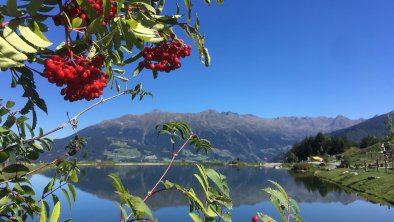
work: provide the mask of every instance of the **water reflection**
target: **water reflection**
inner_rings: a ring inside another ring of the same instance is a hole
[[[276,181],[282,185],[291,196],[300,202],[318,202],[322,203],[339,202],[343,204],[349,204],[361,198],[354,194],[346,192],[339,187],[330,183],[326,183],[314,177],[308,176],[304,174],[295,174],[289,171],[264,168],[248,168],[216,167],[221,173],[227,176],[231,191],[231,196],[233,200],[234,206],[247,205],[254,205],[263,201],[268,201],[268,196],[261,189],[270,185],[268,179]],[[76,187],[86,192],[94,194],[102,198],[113,200],[117,198],[113,188],[111,184],[112,180],[107,175],[110,173],[115,173],[119,175],[132,194],[144,197],[164,171],[165,166],[124,166],[122,167],[106,167],[99,169],[91,167],[82,168],[80,178]],[[193,166],[173,166],[166,179],[184,186],[192,187],[196,190],[197,194],[202,194],[193,175],[198,170]],[[178,192],[167,191],[169,192],[163,192],[150,199],[150,206],[154,209],[166,207],[186,205],[187,203],[183,195]],[[51,176],[51,172],[46,172],[45,176]]]

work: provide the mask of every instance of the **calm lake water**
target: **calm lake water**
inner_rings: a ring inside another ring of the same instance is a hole
[[[279,221],[279,216],[270,202],[267,195],[261,189],[270,185],[268,179],[276,181],[286,189],[289,195],[298,201],[301,209],[301,214],[306,221],[313,222],[333,222],[346,221],[360,222],[364,221],[385,222],[394,222],[394,210],[387,206],[371,203],[353,193],[348,193],[334,185],[323,182],[316,178],[295,175],[288,171],[265,168],[246,168],[214,167],[228,177],[234,206],[232,213],[234,222],[249,222],[254,214],[258,211],[269,214]],[[127,166],[123,167],[108,167],[99,169],[93,168],[82,168],[79,181],[76,185],[77,191],[77,201],[70,210],[61,192],[56,193],[63,201],[61,219],[71,218],[77,222],[84,221],[104,222],[119,221],[119,209],[114,203],[116,195],[111,184],[112,180],[107,175],[114,172],[119,175],[132,194],[141,196],[143,198],[163,172],[165,166]],[[192,221],[188,215],[188,204],[181,193],[169,191],[158,194],[150,199],[148,203],[159,222],[185,222]],[[173,166],[166,178],[173,182],[194,187],[197,183],[192,174],[197,172],[196,166]],[[35,175],[32,179],[33,185],[40,190],[49,182],[51,172],[43,175]]]

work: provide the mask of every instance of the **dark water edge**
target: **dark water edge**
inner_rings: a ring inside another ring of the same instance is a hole
[[[228,178],[234,204],[233,215],[233,221],[248,221],[258,210],[272,215],[279,221],[279,216],[268,200],[268,196],[260,190],[270,185],[268,179],[276,181],[284,187],[290,196],[299,202],[301,209],[301,214],[306,221],[346,221],[355,219],[359,221],[371,221],[365,219],[372,215],[380,220],[373,221],[393,221],[394,215],[394,210],[386,206],[381,206],[369,202],[355,193],[345,189],[335,184],[325,182],[316,177],[303,174],[296,174],[287,170],[277,170],[269,168],[244,168],[213,166]],[[124,183],[133,194],[143,197],[152,187],[164,170],[165,166],[124,166],[122,167],[106,167],[99,169],[88,167],[82,167],[79,181],[76,185],[77,191],[77,202],[71,211],[67,210],[66,201],[63,205],[64,211],[63,216],[72,215],[73,221],[119,221],[119,211],[114,203],[118,199],[111,184],[111,180],[107,175],[114,172],[120,176]],[[187,202],[183,196],[177,192],[164,192],[150,199],[148,205],[152,208],[154,215],[161,222],[174,221],[173,215],[178,215],[179,221],[191,221],[188,216],[188,209]],[[198,171],[194,166],[174,166],[166,179],[187,186],[196,187],[197,182],[192,175]],[[39,175],[36,182],[45,186],[44,180],[48,180],[52,173],[46,171],[43,175]],[[96,214],[105,212],[105,216],[96,218]],[[195,187],[197,194],[202,191]],[[60,198],[63,193],[59,193]],[[87,215],[94,215],[94,220],[92,216]]]

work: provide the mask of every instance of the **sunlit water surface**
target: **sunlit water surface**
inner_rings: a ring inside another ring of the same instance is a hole
[[[267,181],[269,179],[277,181],[285,188],[289,195],[298,201],[301,209],[301,214],[305,221],[316,222],[334,222],[347,221],[360,222],[364,221],[389,222],[394,222],[394,210],[387,206],[371,203],[353,193],[349,193],[332,184],[323,182],[316,178],[296,175],[288,171],[263,168],[246,168],[216,167],[220,172],[228,177],[234,208],[231,210],[234,222],[251,222],[251,217],[259,211],[271,215],[279,221],[280,217],[268,199],[267,195],[261,189],[270,185]],[[76,185],[77,199],[70,210],[61,191],[56,193],[62,201],[61,219],[71,218],[77,222],[84,221],[104,222],[119,221],[120,213],[119,209],[114,203],[116,195],[111,184],[112,180],[107,175],[111,173],[117,173],[121,178],[123,182],[134,195],[138,195],[143,198],[152,187],[164,170],[164,166],[127,166],[123,167],[108,167],[99,169],[93,168],[82,168],[79,181]],[[189,206],[181,193],[170,191],[159,193],[150,199],[148,203],[159,222],[172,222],[177,221],[184,222],[193,221],[188,217]],[[173,182],[192,187],[199,193],[199,188],[193,175],[198,170],[193,166],[174,166],[166,178]],[[53,173],[49,172],[42,175],[33,175],[31,184],[41,191],[49,181]]]

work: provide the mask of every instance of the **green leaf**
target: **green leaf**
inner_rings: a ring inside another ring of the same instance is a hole
[[[35,15],[36,13],[40,8],[44,2],[46,0],[31,0],[30,4],[27,5],[26,9],[30,15]]]
[[[135,211],[140,212],[147,215],[150,219],[153,218],[151,211],[144,201],[139,197],[134,197],[134,196],[130,198],[130,201],[132,204],[131,208]]]
[[[72,27],[73,28],[77,28],[81,26],[79,25],[81,25],[83,21],[82,18],[78,17],[74,17],[76,18],[73,18],[71,23]]]
[[[46,206],[45,208],[44,203],[45,201],[41,199],[41,209],[40,218],[40,222],[46,222],[47,218],[46,212],[45,210]]]
[[[111,4],[109,0],[103,0],[103,7],[104,11],[103,9],[104,18],[108,18],[109,17],[109,13],[111,9]]]
[[[201,222],[202,221],[200,217],[198,217],[200,216],[196,214],[191,212],[190,214],[189,212],[189,216],[193,219],[194,222]]]
[[[124,82],[128,82],[129,80],[129,79],[121,76],[115,75],[114,77],[119,79]]]
[[[125,60],[124,63],[127,64],[135,62],[137,60],[142,57],[143,53],[143,51],[140,51],[139,53]]]
[[[50,222],[57,222],[60,215],[60,201],[58,201],[55,205],[53,209],[52,214],[50,218]]]
[[[52,178],[49,182],[45,187],[43,191],[42,197],[43,195],[44,197],[44,195],[52,190],[55,183],[55,178]]]
[[[39,23],[33,20],[29,20],[28,23],[29,28],[37,35],[43,40],[49,42],[49,41],[46,37],[42,32],[42,28],[44,25],[43,23]],[[40,26],[41,24],[41,28]],[[45,31],[44,29],[43,31]]]
[[[32,143],[34,144],[31,144],[37,151],[42,152],[44,151],[44,149],[41,144],[37,143]]]
[[[130,52],[133,46],[133,39],[132,35],[133,35],[129,29],[127,24],[124,20],[120,19],[118,21],[118,26],[122,36],[126,43],[126,47]]]
[[[105,27],[102,26],[102,22],[104,21],[104,17],[102,16],[98,16],[100,17],[97,17],[89,24],[87,32],[90,34],[93,34],[103,32],[105,31]]]
[[[54,43],[45,40],[43,39],[29,28],[29,27],[20,25],[18,28],[22,36],[33,45],[38,46],[36,47],[46,48],[52,45]]]
[[[18,51],[4,39],[1,36],[0,39],[0,58],[6,58],[11,59],[17,61],[24,61],[28,59],[26,55]]]
[[[141,72],[143,68],[140,68],[138,65],[133,72],[133,77],[134,77],[138,76],[140,72]]]
[[[197,179],[201,185],[205,193],[208,191],[208,190],[205,184],[201,178],[198,174],[194,174],[194,175]]]
[[[288,202],[289,198],[284,188],[276,182],[272,180],[267,180],[270,182],[278,189],[276,190],[279,190],[286,199],[286,202]]]
[[[23,123],[25,121],[29,119],[25,116],[21,116],[17,118],[17,124],[19,125]]]
[[[24,64],[7,58],[1,58],[2,54],[0,52],[0,68],[8,68],[23,67],[24,65]]]
[[[9,0],[7,1],[6,12],[8,16],[18,17],[20,14],[20,13],[17,9],[17,1],[15,0]]]
[[[78,181],[78,177],[76,171],[77,170],[71,170],[71,172],[69,174],[69,178],[72,182],[77,183]]]
[[[205,0],[205,3],[210,6],[211,5],[211,1],[209,0]]]
[[[119,203],[115,202],[114,202],[119,208],[121,211],[123,218],[127,218],[128,216],[128,215],[125,209],[124,210],[124,206],[123,208]]]
[[[160,0],[160,1],[157,7],[156,14],[161,14],[162,10],[163,11],[165,3],[165,0]]]
[[[190,22],[191,18],[192,3],[192,1],[190,0],[184,0],[185,5],[188,10],[188,12],[187,21]]]
[[[224,1],[225,0],[216,0],[217,4],[222,4]]]
[[[7,100],[6,107],[6,108],[11,109],[13,106],[14,108],[15,102],[10,100],[8,102]]]
[[[74,202],[76,201],[76,192],[74,186],[71,184],[67,184],[68,188],[70,192]]]
[[[0,154],[0,163],[2,163],[6,161],[7,159],[8,161],[9,155],[7,152],[3,151],[1,151]]]
[[[3,173],[14,174],[16,174],[20,176],[27,174],[30,171],[29,168],[22,164],[18,164],[20,163],[16,164],[13,164],[6,167],[2,170]]]
[[[92,4],[89,4],[87,0],[77,0],[78,5],[83,6],[81,7],[85,10],[84,11],[89,19],[93,20],[93,19],[98,17],[97,11],[90,5]]]
[[[132,4],[135,5],[139,7],[140,7],[146,11],[150,12],[149,13],[154,15],[155,13],[156,15],[156,9],[149,4],[148,4],[144,2],[136,2]]]
[[[27,155],[26,157],[31,160],[37,160],[39,157],[39,155],[37,151],[29,151],[28,150]]]
[[[209,53],[207,48],[205,47],[203,47],[201,56],[201,60],[203,64],[207,67],[209,66],[211,61]]]
[[[114,180],[112,184],[116,189],[117,191],[122,192],[125,190],[125,189],[118,175],[112,173],[108,175],[110,177]]]
[[[68,195],[67,189],[66,191],[63,187],[62,190],[62,191],[67,200],[70,210],[72,207],[72,205],[69,194]]]
[[[27,185],[21,185],[21,188],[24,192],[24,194],[33,195],[31,196],[35,195],[35,193],[32,187],[31,187]]]
[[[3,35],[4,37],[11,45],[20,50],[27,53],[37,53],[37,50],[28,44],[17,35],[14,30],[6,26],[3,30]]]

